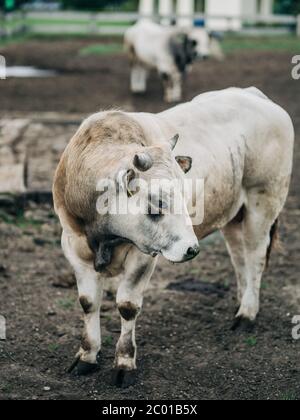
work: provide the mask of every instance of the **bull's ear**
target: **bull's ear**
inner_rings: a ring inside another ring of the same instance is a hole
[[[175,158],[177,162],[183,171],[184,173],[188,173],[191,170],[192,166],[192,159],[191,157],[181,156],[176,156],[176,158]]]
[[[119,172],[117,180],[118,192],[123,191],[127,193],[128,197],[134,196],[137,191],[136,191],[134,183],[135,183],[135,179],[137,179],[137,175],[133,168],[128,170],[122,171]]]
[[[133,162],[134,165],[139,171],[144,172],[148,171],[153,165],[153,161],[151,157],[148,153],[140,153],[135,155]]]
[[[180,136],[178,135],[180,134],[176,134],[171,140],[170,142],[171,150],[174,150],[178,142]]]

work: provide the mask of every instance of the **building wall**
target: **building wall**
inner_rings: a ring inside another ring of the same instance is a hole
[[[225,18],[208,18],[206,24],[209,29],[220,31],[238,31],[242,29],[243,23],[241,17],[243,16],[268,15],[273,13],[274,0],[140,0],[140,13],[147,16],[151,19],[152,14],[159,13],[162,17],[162,24],[169,25],[172,20],[167,16],[175,12],[178,17],[177,22],[179,26],[189,26],[193,25],[193,19],[190,17],[195,13],[203,12],[210,16],[220,16]],[[203,8],[205,4],[205,10],[198,10]]]
[[[242,14],[243,4],[243,0],[228,0],[224,1],[216,0],[206,0],[206,15],[212,15],[225,16],[232,17],[232,19],[215,19],[211,18],[207,20],[207,27],[210,29],[223,31],[228,30],[241,30],[242,24],[238,17]],[[249,0],[247,1],[253,1]]]
[[[260,0],[242,0],[242,14],[247,16],[256,15],[258,12],[258,6],[260,2]]]

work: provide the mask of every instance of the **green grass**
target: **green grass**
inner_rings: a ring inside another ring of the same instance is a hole
[[[294,401],[298,400],[298,399],[295,393],[293,392],[287,392],[282,395],[281,400],[286,401]]]
[[[9,384],[5,384],[7,385],[3,385],[3,388],[2,386],[1,391],[5,393],[6,394],[11,394],[13,391],[13,386]]]
[[[103,340],[103,345],[106,346],[111,346],[113,343],[113,337],[111,336],[106,336]]]
[[[49,25],[84,25],[86,26],[91,24],[91,21],[87,19],[88,20],[73,20],[53,19],[26,19],[26,24],[30,26],[37,25],[44,25],[42,24]],[[125,27],[130,26],[135,22],[121,21],[104,21],[100,22],[96,22],[97,26],[101,27],[102,26],[108,26]]]
[[[75,304],[75,300],[71,298],[66,298],[62,299],[59,299],[57,302],[58,306],[65,310],[70,310],[74,308]]]
[[[246,51],[254,51],[287,52],[295,54],[300,53],[300,39],[293,35],[266,37],[258,37],[231,35],[226,35],[222,43],[223,48],[226,55],[237,52]],[[41,40],[54,41],[78,39],[91,39],[92,44],[79,52],[84,55],[94,54],[99,55],[118,53],[122,51],[122,37],[119,35],[109,35],[108,38],[115,38],[114,42],[101,44],[101,39],[107,39],[107,36],[103,35],[81,34],[83,33],[53,34],[30,34],[12,38],[5,40],[0,40],[0,47],[10,44],[25,42],[28,40]],[[38,20],[30,19],[28,25],[41,24],[67,24],[67,22],[62,20]],[[126,26],[126,22],[105,22],[98,24],[105,26]],[[87,25],[90,22],[78,21],[75,20],[68,23]],[[99,39],[99,44],[95,44],[95,38]]]
[[[53,344],[49,344],[48,348],[49,352],[53,353],[57,351],[59,349],[59,345],[54,343]]]
[[[16,36],[4,39],[0,38],[0,47],[4,47],[12,44],[12,45],[20,43],[23,43],[27,41],[27,40],[31,38],[29,36],[19,35],[21,36]]]
[[[80,50],[79,54],[83,56],[92,55],[107,55],[122,52],[124,46],[120,43],[112,43],[102,44],[98,43],[100,44],[93,44]]]
[[[250,347],[255,347],[257,344],[257,339],[254,337],[250,337],[246,339],[246,345]]]
[[[300,39],[295,36],[289,35],[285,36],[261,37],[250,37],[230,36],[226,36],[222,44],[225,52],[227,54],[234,52],[241,51],[249,50],[256,51],[264,51],[283,52],[300,53]]]
[[[7,224],[16,226],[22,229],[25,229],[31,227],[38,228],[36,229],[40,228],[43,223],[39,221],[34,220],[30,218],[26,218],[22,212],[16,216],[11,215],[0,209],[0,221]]]

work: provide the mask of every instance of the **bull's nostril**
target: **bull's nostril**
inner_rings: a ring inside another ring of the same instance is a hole
[[[198,253],[198,248],[194,247],[196,248],[190,247],[187,252],[187,256],[190,257],[195,257]]]

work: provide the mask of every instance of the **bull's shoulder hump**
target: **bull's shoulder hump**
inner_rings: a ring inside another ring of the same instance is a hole
[[[191,102],[194,103],[202,103],[212,99],[220,99],[224,98],[229,100],[238,97],[246,98],[250,96],[270,101],[270,99],[261,91],[255,87],[243,88],[232,87],[225,89],[216,91],[206,92],[196,96]]]

